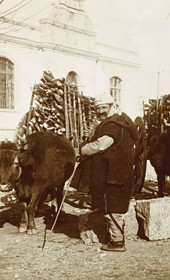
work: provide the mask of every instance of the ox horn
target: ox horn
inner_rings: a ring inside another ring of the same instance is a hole
[[[20,177],[22,172],[22,169],[20,165],[19,166],[19,161],[18,156],[16,156],[13,162],[14,167],[15,165],[18,166],[19,170],[18,171],[18,175],[16,179],[17,181]]]
[[[20,141],[20,145],[21,143],[22,145],[26,143],[26,141],[25,137],[23,137],[18,134],[16,134],[16,135]]]
[[[26,139],[18,134],[16,134],[20,141],[22,142],[26,142]]]
[[[14,159],[13,164],[19,164],[19,160],[17,155]]]

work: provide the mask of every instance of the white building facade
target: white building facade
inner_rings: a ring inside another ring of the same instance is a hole
[[[83,0],[58,0],[51,7],[51,11],[47,17],[40,20],[39,26],[29,25],[22,22],[11,20],[14,27],[14,32],[8,34],[8,32],[1,33],[0,40],[0,140],[8,139],[13,140],[16,128],[21,118],[29,109],[31,99],[32,89],[35,83],[39,83],[44,71],[50,70],[55,78],[67,77],[68,73],[74,73],[78,78],[78,86],[85,96],[95,96],[103,94],[112,94],[113,98],[120,104],[122,110],[129,114],[133,120],[137,116],[142,114],[142,109],[139,86],[139,72],[140,66],[137,52],[120,48],[97,41],[94,27],[91,21],[85,13],[83,6]],[[2,25],[5,27],[8,21],[5,17],[0,19]]]

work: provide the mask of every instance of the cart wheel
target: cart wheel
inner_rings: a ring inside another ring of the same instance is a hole
[[[147,149],[144,124],[142,117],[137,117],[134,122],[137,128],[138,134],[138,139],[135,144],[136,144],[135,166],[134,169],[134,185],[133,190],[134,194],[139,194],[141,191],[143,187],[145,178],[147,162]]]

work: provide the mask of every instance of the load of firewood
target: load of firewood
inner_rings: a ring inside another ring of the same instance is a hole
[[[160,133],[164,132],[170,125],[170,94],[162,96],[158,99],[149,99],[148,104],[145,103],[144,106],[144,120],[145,128],[147,136],[147,142],[149,143],[152,136],[156,135],[156,136],[160,135]]]
[[[166,95],[164,95],[161,100],[161,111],[163,118],[163,122],[165,126],[165,127],[169,127],[170,125],[170,94]]]
[[[19,139],[24,138],[29,134],[31,134],[37,131],[51,131],[56,134],[64,136],[71,140],[74,147],[78,148],[81,141],[82,141],[86,131],[90,129],[92,123],[95,116],[94,103],[94,98],[85,96],[79,91],[78,86],[68,84],[65,78],[60,79],[56,79],[50,71],[44,71],[40,83],[36,84],[33,89],[32,94],[29,111],[25,114],[18,125],[16,132],[16,141],[19,141]]]

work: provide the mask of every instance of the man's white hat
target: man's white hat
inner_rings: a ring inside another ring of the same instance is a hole
[[[114,97],[110,97],[112,96],[107,94],[108,93],[104,93],[101,95],[96,97],[95,100],[95,104],[96,106],[104,104],[113,104],[114,103],[113,98]]]

